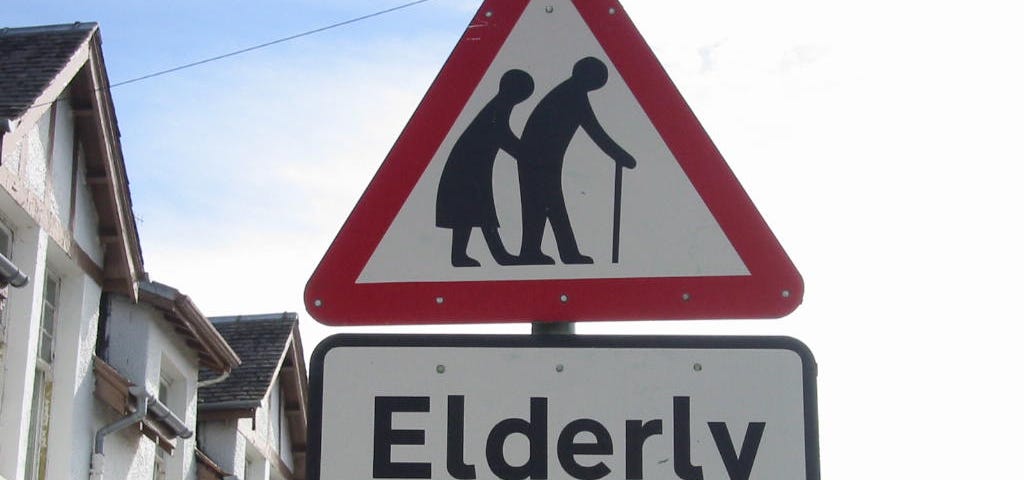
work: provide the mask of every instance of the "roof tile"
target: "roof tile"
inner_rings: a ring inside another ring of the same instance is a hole
[[[198,395],[199,407],[230,402],[249,402],[258,403],[267,393],[284,353],[293,329],[297,323],[297,314],[287,312],[280,314],[218,317],[209,317],[210,321],[241,359],[241,364],[232,370],[230,374],[224,381],[200,388]],[[214,378],[219,374],[205,369],[200,372],[200,380]]]
[[[35,27],[11,28],[0,28],[0,118],[16,119],[22,116],[35,102],[82,44],[87,40],[98,27],[96,23],[76,23],[70,24]]]

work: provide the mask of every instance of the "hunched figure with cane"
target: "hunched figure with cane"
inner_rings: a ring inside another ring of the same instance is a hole
[[[586,57],[575,63],[571,77],[555,87],[540,101],[527,120],[521,139],[518,167],[523,227],[521,248],[517,263],[524,265],[546,265],[555,263],[553,258],[543,253],[541,244],[546,224],[550,222],[561,261],[566,264],[593,264],[593,258],[582,254],[579,250],[566,208],[562,184],[562,170],[567,149],[576,131],[581,128],[587,133],[599,148],[617,163],[615,216],[619,213],[622,168],[635,168],[636,160],[612,139],[598,122],[589,100],[588,93],[604,86],[608,78],[607,66],[595,57]],[[618,238],[613,238],[613,262],[618,260]],[[614,221],[616,228],[619,222],[617,217]],[[613,234],[618,236],[618,227]]]

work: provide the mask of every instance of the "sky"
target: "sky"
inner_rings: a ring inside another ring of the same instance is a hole
[[[1018,370],[1024,363],[1018,338],[1022,256],[1021,192],[1024,64],[1018,51],[1024,36],[1006,2],[836,1],[621,1],[805,279],[804,305],[780,320],[579,323],[577,333],[790,335],[808,344],[817,359],[822,478],[1002,478],[1015,469],[1023,424]],[[113,93],[146,267],[152,279],[179,288],[208,315],[298,311],[307,354],[328,333],[399,330],[376,327],[342,328],[319,326],[304,310],[301,290],[475,12],[478,1],[432,0],[419,5],[243,55],[115,88]],[[0,26],[21,26],[84,21],[99,21],[109,78],[115,83],[368,14],[402,2],[387,0],[216,1],[3,0]],[[522,325],[419,327],[417,332],[529,332]]]

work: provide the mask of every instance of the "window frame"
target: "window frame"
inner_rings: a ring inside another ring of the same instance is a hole
[[[44,480],[46,476],[46,461],[47,457],[49,425],[51,418],[53,378],[53,366],[57,349],[56,333],[59,320],[59,307],[61,279],[55,272],[47,268],[44,275],[39,322],[39,330],[35,360],[33,388],[29,419],[29,434],[25,462],[26,480]],[[43,356],[44,340],[49,353]],[[49,331],[45,328],[48,313],[50,326]]]

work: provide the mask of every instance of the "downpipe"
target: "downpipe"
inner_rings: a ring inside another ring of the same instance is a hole
[[[227,379],[230,375],[230,371],[226,371],[217,377],[213,378],[203,381],[197,382],[197,389],[202,388],[216,384],[221,382]]]
[[[136,409],[132,414],[102,428],[96,433],[90,471],[90,480],[102,480],[103,476],[105,457],[104,451],[105,437],[110,434],[115,433],[139,422],[149,413],[170,428],[176,437],[184,439],[190,438],[194,433],[179,418],[157,399],[147,392],[143,386],[131,386],[128,391],[136,398]]]
[[[137,386],[131,386],[128,391],[136,398],[136,409],[132,414],[117,421],[103,427],[96,433],[94,441],[94,450],[92,456],[90,472],[90,480],[102,480],[104,467],[104,447],[105,437],[109,434],[117,432],[142,420],[147,415],[149,400],[150,397],[143,387]]]
[[[29,283],[29,277],[23,272],[9,259],[0,252],[0,282],[5,283],[17,288],[23,287]]]

